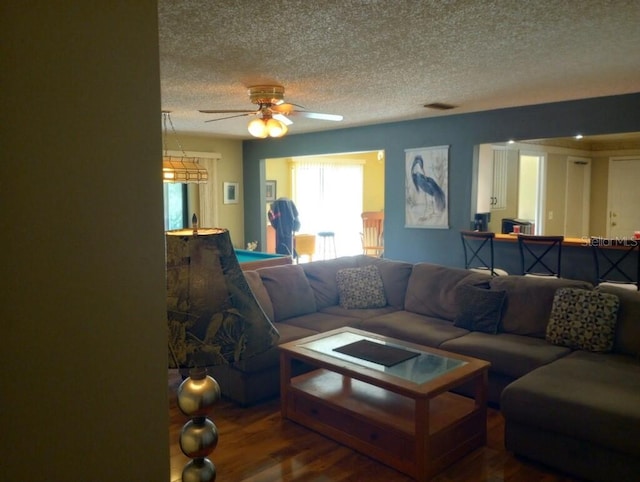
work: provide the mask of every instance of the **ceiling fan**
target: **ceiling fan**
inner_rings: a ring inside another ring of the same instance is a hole
[[[284,87],[277,85],[257,85],[248,88],[248,93],[251,103],[258,105],[257,109],[249,110],[200,110],[200,112],[208,114],[236,114],[215,119],[209,119],[204,122],[211,122],[245,116],[258,116],[248,124],[248,131],[255,137],[264,138],[268,136],[275,137],[280,137],[287,133],[287,126],[293,123],[289,116],[299,116],[318,120],[337,121],[343,120],[343,116],[339,115],[312,112],[306,111],[302,106],[284,102]]]

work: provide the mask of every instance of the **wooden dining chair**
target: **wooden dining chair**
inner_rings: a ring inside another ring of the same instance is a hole
[[[564,236],[543,236],[518,234],[518,242],[520,254],[522,274],[526,276],[543,276],[561,278],[561,263],[562,247],[564,240]]]
[[[640,240],[634,239],[610,239],[595,237],[590,237],[590,243],[593,255],[595,271],[595,284],[599,286],[607,285],[612,286],[617,286],[638,291],[640,291]],[[637,253],[634,260],[633,252]]]
[[[366,255],[378,257],[382,257],[384,252],[383,230],[384,218],[384,211],[380,211],[376,212],[364,212],[361,214],[362,222],[362,228],[361,237],[363,254]]]
[[[309,262],[313,261],[313,257],[316,251],[316,236],[312,234],[295,234],[294,239],[294,249],[297,256],[295,261],[299,264],[301,256],[307,256]]]
[[[493,276],[505,276],[509,274],[505,271],[494,267],[494,250],[493,243],[495,236],[495,232],[487,232],[462,230],[460,233],[463,246],[465,261],[465,269],[469,269],[478,272],[490,273]]]

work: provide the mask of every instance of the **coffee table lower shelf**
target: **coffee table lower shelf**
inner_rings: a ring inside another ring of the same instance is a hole
[[[284,417],[299,423],[394,468],[418,480],[426,480],[469,452],[486,443],[486,406],[473,399],[447,392],[442,393],[432,398],[413,398],[325,369],[319,369],[293,378],[284,385],[282,412]]]

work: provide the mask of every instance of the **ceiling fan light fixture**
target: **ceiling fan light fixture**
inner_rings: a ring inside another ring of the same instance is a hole
[[[274,137],[275,138],[284,136],[287,133],[288,129],[285,123],[273,118],[263,119],[265,118],[256,118],[249,122],[248,126],[248,130],[251,135],[258,138]]]
[[[258,138],[266,138],[268,135],[267,127],[264,121],[260,118],[256,118],[249,122],[248,126],[248,130],[251,135]]]
[[[287,134],[289,125],[294,123],[288,116],[299,116],[313,119],[331,121],[343,121],[343,115],[309,112],[299,105],[284,102],[284,87],[279,85],[256,85],[248,88],[248,92],[251,102],[257,105],[257,109],[253,110],[224,109],[200,110],[200,112],[208,114],[234,114],[216,119],[204,120],[208,122],[246,116],[256,116],[247,126],[248,132],[253,136],[259,138],[273,137],[278,138]]]
[[[284,96],[284,87],[279,85],[258,85],[256,86],[252,86],[248,88],[248,92],[251,102],[255,104],[278,104],[283,102]]]
[[[287,133],[288,129],[286,125],[280,121],[272,118],[266,121],[266,127],[269,136],[275,138],[284,136]]]

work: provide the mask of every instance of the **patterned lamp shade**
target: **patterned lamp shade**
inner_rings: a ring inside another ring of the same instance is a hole
[[[169,335],[169,368],[189,368],[219,365],[249,358],[268,349],[277,343],[279,335],[259,305],[245,279],[234,251],[227,229],[202,228],[195,231],[189,229],[168,231],[166,235],[167,289]]]

